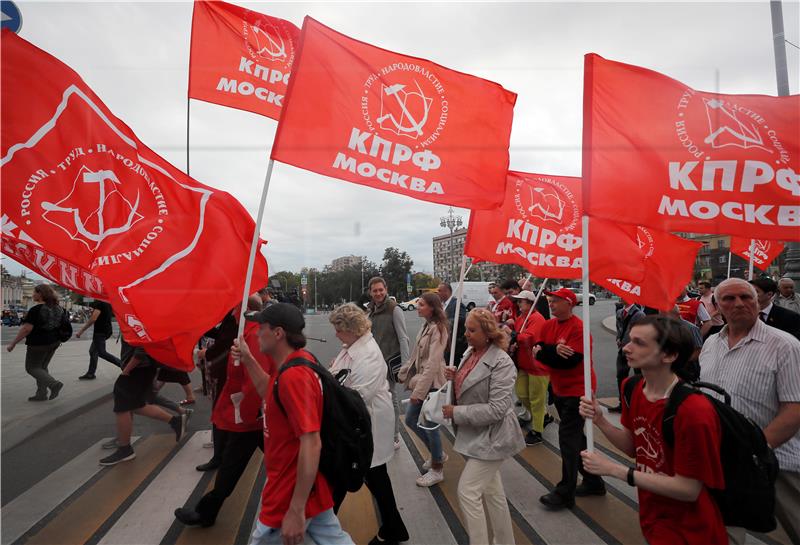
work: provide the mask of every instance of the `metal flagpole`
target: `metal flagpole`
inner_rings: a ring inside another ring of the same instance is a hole
[[[582,218],[582,292],[583,350],[584,390],[585,398],[592,399],[591,368],[590,318],[589,291],[589,217],[585,214]],[[588,418],[585,422],[585,432],[587,443],[587,449],[590,453],[594,451],[593,430],[593,422]]]
[[[259,239],[261,224],[265,207],[265,204],[272,173],[274,164],[274,160],[270,159],[263,187],[253,235],[251,243],[248,265],[243,293],[239,324],[238,327],[237,339],[243,335],[245,318],[244,317],[247,307],[247,301],[250,294],[251,284],[251,278],[254,267],[255,257]],[[235,365],[239,366],[239,361],[235,360]]]
[[[464,279],[467,273],[465,270],[467,257],[462,254],[462,258],[459,278],[460,278],[456,296],[456,305],[453,326],[453,332],[451,336],[449,363],[451,367],[454,365],[455,349],[457,334],[457,330],[460,313],[461,301],[463,294],[463,287]]]
[[[528,312],[520,330],[520,334],[524,330],[530,316],[535,309],[537,303],[544,290],[549,278],[545,278],[542,283],[536,295],[531,307]]]
[[[187,95],[187,121],[186,125],[187,129],[186,138],[186,172],[187,176],[190,176],[190,99]]]
[[[753,279],[754,256],[755,246],[755,239],[751,239],[749,250],[748,276],[748,281]]]
[[[730,250],[728,255],[727,270],[727,278],[730,278],[731,270],[731,264],[732,254]]]

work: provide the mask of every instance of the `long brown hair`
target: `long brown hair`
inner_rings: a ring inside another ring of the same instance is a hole
[[[54,306],[58,305],[58,298],[54,289],[50,285],[46,284],[40,284],[34,287],[34,291],[38,293],[42,299],[44,303],[49,306]]]
[[[445,314],[441,300],[437,294],[432,292],[426,292],[420,297],[427,305],[431,307],[433,311],[430,321],[436,324],[440,331],[440,334],[444,336],[447,335],[449,327],[449,322]]]

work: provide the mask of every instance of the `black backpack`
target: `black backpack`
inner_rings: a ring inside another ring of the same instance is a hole
[[[370,414],[360,394],[354,390],[341,385],[337,379],[317,362],[313,363],[303,358],[295,358],[286,363],[279,371],[273,387],[273,396],[282,412],[287,415],[279,396],[279,384],[281,374],[292,367],[303,366],[313,370],[321,380],[323,395],[323,414],[320,433],[322,445],[319,468],[333,489],[345,489],[349,492],[355,492],[359,490],[371,465],[373,453],[373,443]]]
[[[72,326],[70,322],[69,315],[68,311],[62,308],[62,314],[60,322],[57,330],[58,336],[60,342],[65,342],[69,341],[73,334],[73,330]]]
[[[662,433],[665,441],[672,447],[675,443],[673,424],[679,406],[688,396],[696,394],[704,395],[711,403],[717,413],[721,428],[720,458],[725,482],[725,489],[708,489],[721,511],[725,525],[742,527],[755,532],[771,532],[777,525],[774,515],[775,505],[775,483],[779,468],[777,458],[769,446],[761,429],[757,424],[730,406],[731,396],[718,385],[701,382],[689,384],[680,381],[673,389],[666,404],[662,424]],[[643,377],[636,374],[625,382],[623,394],[625,402],[629,408],[633,390]],[[724,402],[704,393],[700,389],[712,390],[725,398]]]

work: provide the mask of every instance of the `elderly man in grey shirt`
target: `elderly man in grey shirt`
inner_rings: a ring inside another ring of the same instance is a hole
[[[800,543],[800,439],[800,341],[785,332],[767,325],[759,319],[759,308],[755,288],[743,279],[732,278],[722,282],[716,289],[717,302],[727,324],[720,332],[708,338],[700,354],[700,380],[720,385],[730,394],[733,408],[750,418],[761,427],[768,442],[774,450],[780,465],[780,471],[776,484],[776,516],[788,534],[792,543]],[[728,528],[732,543],[743,543],[745,531],[740,528]]]
[[[399,400],[395,389],[396,382],[394,374],[390,371],[394,363],[398,369],[400,364],[407,361],[410,357],[409,342],[403,311],[393,300],[388,297],[387,285],[384,279],[380,277],[375,277],[369,280],[369,289],[371,300],[368,309],[369,317],[372,323],[372,334],[380,349],[388,367],[388,376],[395,415],[395,448],[400,447],[400,415]]]
[[[773,303],[776,305],[800,314],[800,294],[796,293],[794,280],[785,276],[778,281],[778,292],[774,298]]]

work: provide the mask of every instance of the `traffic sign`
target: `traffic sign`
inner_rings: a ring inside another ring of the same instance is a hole
[[[14,2],[10,0],[3,0],[0,3],[1,12],[2,10],[0,25],[2,29],[8,29],[18,34],[22,26],[22,17],[21,12]]]
[[[406,287],[407,289],[407,293],[410,294],[412,293],[412,289],[413,289],[411,284],[409,282]]]
[[[308,278],[305,274],[301,276],[301,285],[303,286],[307,286],[308,282]]]

